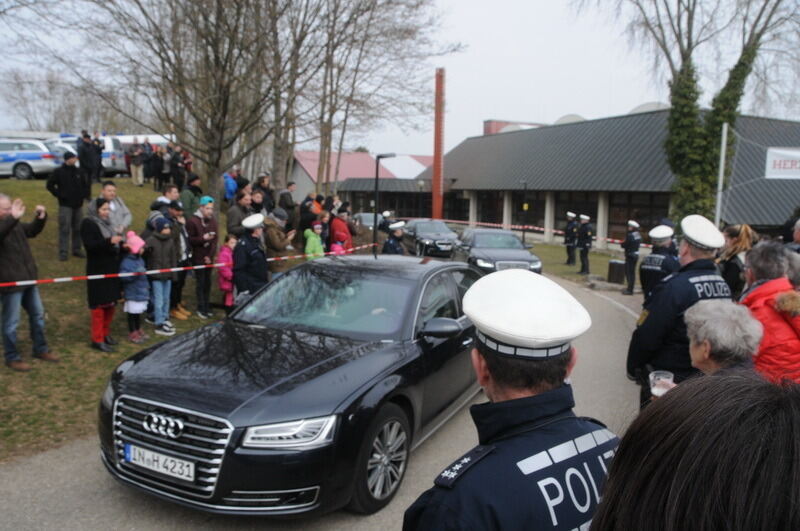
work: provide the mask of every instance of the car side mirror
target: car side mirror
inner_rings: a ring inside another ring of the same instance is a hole
[[[454,337],[463,331],[457,320],[449,318],[431,318],[425,325],[420,333],[422,337],[449,338]]]
[[[533,244],[529,243],[525,243],[523,244],[525,249],[532,249],[534,247]]]

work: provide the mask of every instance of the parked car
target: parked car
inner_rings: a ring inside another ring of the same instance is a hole
[[[30,179],[36,176],[48,177],[62,162],[61,154],[52,151],[41,141],[33,139],[23,139],[9,138],[0,140],[0,176],[12,176],[18,179]]]
[[[479,391],[470,363],[474,328],[460,307],[463,294],[482,274],[466,264],[381,255],[325,258],[304,263],[271,282],[224,320],[155,345],[125,360],[113,372],[99,407],[99,431],[103,462],[110,473],[123,483],[170,501],[214,513],[281,515],[330,511],[345,506],[362,513],[374,513],[390,502],[403,479],[410,453]]]
[[[467,229],[461,234],[460,243],[454,248],[453,259],[466,262],[485,272],[514,268],[528,269],[537,273],[542,273],[542,263],[539,257],[530,252],[532,245],[523,243],[513,231],[498,229],[476,228],[474,229]]]
[[[412,219],[406,225],[403,239],[409,249],[414,249],[417,256],[436,255],[450,257],[453,249],[458,241],[458,235],[453,231],[441,220],[423,219]]]
[[[105,175],[112,176],[127,172],[122,144],[116,137],[105,135],[100,137],[104,144],[104,149],[102,155],[102,163]],[[58,146],[62,146],[70,149],[77,154],[77,143],[82,140],[78,136],[64,135],[59,137],[49,139],[45,141],[48,145]]]
[[[357,227],[363,227],[367,229],[372,230],[374,221],[374,213],[365,213],[357,213],[353,215],[353,220]],[[379,213],[377,217],[379,227],[383,220],[383,216]]]

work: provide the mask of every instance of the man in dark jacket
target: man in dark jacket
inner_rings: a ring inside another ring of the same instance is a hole
[[[589,256],[589,251],[592,245],[592,239],[594,234],[592,226],[590,222],[590,218],[588,215],[580,214],[580,224],[577,236],[577,246],[580,251],[581,268],[578,274],[590,275]]]
[[[639,274],[644,296],[644,304],[647,305],[654,289],[661,280],[680,269],[680,264],[671,251],[672,239],[674,231],[671,227],[664,225],[658,225],[648,233],[653,247],[651,253],[643,259],[639,268]]]
[[[92,141],[92,145],[94,156],[94,170],[91,180],[99,183],[103,177],[103,171],[102,158],[105,145],[103,140],[96,130]]]
[[[681,227],[684,237],[679,246],[679,259],[682,266],[678,272],[668,276],[656,286],[649,301],[644,307],[630,342],[627,358],[627,371],[629,377],[638,381],[641,385],[640,406],[644,407],[649,402],[651,392],[647,375],[654,370],[672,371],[676,384],[700,372],[692,367],[686,327],[683,317],[684,312],[700,300],[715,299],[731,299],[730,287],[719,274],[714,259],[716,250],[724,246],[725,240],[722,234],[710,220],[698,215],[691,215],[681,220]]]
[[[36,264],[27,241],[40,233],[44,227],[47,218],[45,206],[36,205],[34,221],[25,224],[20,221],[25,212],[24,202],[19,198],[12,201],[10,197],[0,193],[0,283],[36,279],[38,275]],[[31,366],[22,360],[17,349],[17,327],[19,323],[20,307],[24,308],[29,315],[30,333],[33,345],[34,357],[48,362],[56,362],[60,359],[50,351],[44,333],[44,309],[39,294],[37,285],[29,286],[0,288],[0,301],[2,305],[2,332],[5,363],[10,369],[23,372],[31,370]]]
[[[179,191],[183,188],[186,174],[183,151],[181,146],[175,144],[170,163],[170,165],[172,172],[173,183],[177,186]]]
[[[228,209],[227,216],[227,233],[234,234],[238,237],[242,237],[245,233],[245,229],[242,224],[243,220],[252,214],[251,208],[250,208],[252,199],[250,194],[243,190],[239,190],[235,196],[235,204]]]
[[[567,258],[566,265],[575,265],[575,250],[577,243],[578,223],[576,220],[576,214],[569,211],[566,213],[567,219],[567,223],[564,234],[564,243],[566,248]]]
[[[166,218],[170,221],[175,250],[178,258],[176,267],[186,267],[190,265],[191,254],[192,250],[186,226],[186,220],[182,204],[178,201],[171,201],[168,207],[168,212]],[[188,271],[180,271],[175,273],[171,286],[170,301],[170,317],[180,320],[187,320],[191,314],[182,302],[182,294]]]
[[[287,225],[287,230],[293,229],[297,226],[296,211],[297,204],[293,197],[293,193],[297,188],[297,184],[291,181],[287,183],[287,188],[283,190],[279,193],[278,202],[277,206],[283,209],[288,214],[289,218]]]
[[[390,232],[390,236],[385,242],[382,250],[382,254],[388,254],[405,255],[405,249],[402,244],[402,239],[405,223],[404,221],[399,221],[389,225],[387,227]]]
[[[88,133],[84,133],[77,143],[77,154],[79,161],[80,171],[90,182],[93,180],[99,181],[97,174],[97,157],[96,150]]]
[[[265,250],[262,241],[264,217],[262,214],[254,214],[243,220],[244,233],[238,241],[234,250],[234,281],[237,294],[247,293],[251,296],[269,281],[269,273]]]
[[[209,265],[213,262],[216,252],[218,238],[217,233],[217,222],[214,216],[214,200],[209,196],[203,196],[200,200],[200,206],[189,219],[186,226],[192,250],[192,265]],[[197,314],[202,320],[212,317],[210,302],[210,296],[212,269],[208,269],[198,269],[194,271],[196,283]]]
[[[640,247],[642,239],[638,230],[640,226],[635,220],[628,220],[628,231],[625,240],[622,245],[625,255],[625,275],[627,282],[627,288],[623,290],[623,294],[633,296],[636,272],[636,265],[638,261]]]
[[[65,152],[63,164],[53,172],[47,182],[46,186],[49,192],[58,199],[59,206],[58,215],[59,241],[59,258],[62,262],[67,260],[70,235],[72,240],[72,254],[77,257],[86,257],[81,250],[81,240],[79,232],[84,202],[90,199],[91,185],[87,175],[79,172],[75,165],[77,158],[72,152]]]

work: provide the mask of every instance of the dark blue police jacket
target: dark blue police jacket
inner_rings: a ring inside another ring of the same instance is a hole
[[[628,231],[626,237],[626,238],[621,246],[624,249],[626,258],[632,258],[637,257],[638,259],[639,249],[642,241],[642,237],[638,231]]]
[[[581,224],[578,230],[577,241],[577,247],[583,249],[590,249],[592,245],[593,230],[593,226],[588,222],[584,224]]]
[[[578,221],[572,220],[567,223],[564,235],[564,241],[565,245],[570,246],[575,246],[576,244],[578,228]]]
[[[479,445],[447,467],[436,479],[433,488],[425,492],[405,513],[403,530],[495,530],[582,529],[588,526],[600,498],[608,467],[618,443],[617,437],[597,421],[576,417],[572,411],[574,401],[571,386],[565,385],[536,396],[501,402],[475,405],[469,409],[479,434]]]
[[[677,271],[681,268],[678,260],[667,247],[654,247],[650,255],[646,256],[642,261],[639,268],[640,277],[642,288],[645,298],[645,304],[651,299],[652,292],[656,285],[668,275]]]
[[[667,370],[675,373],[676,381],[680,381],[699,372],[691,366],[688,337],[683,315],[686,310],[700,300],[715,299],[731,299],[731,292],[729,286],[719,274],[715,264],[712,260],[700,259],[683,266],[678,272],[664,278],[653,290],[650,300],[646,303],[630,342],[627,361],[627,370],[630,375],[634,375],[637,370],[648,364],[654,368]]]
[[[405,250],[402,245],[400,241],[393,235],[388,239],[386,240],[382,249],[382,254],[392,254],[401,255],[405,254]]]

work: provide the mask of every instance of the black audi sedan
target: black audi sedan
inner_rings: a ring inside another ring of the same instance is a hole
[[[123,483],[168,500],[214,513],[273,515],[325,512],[346,506],[358,512],[373,513],[389,503],[403,479],[410,453],[478,392],[469,357],[475,329],[462,313],[461,298],[481,273],[466,264],[385,255],[379,257],[355,256],[324,258],[300,265],[272,282],[224,320],[157,344],[125,360],[113,372],[99,407],[99,432],[103,462],[110,473]]]
[[[454,246],[458,243],[458,235],[453,231],[441,220],[421,219],[413,219],[408,221],[405,227],[404,240],[409,249],[414,249],[416,256],[442,256],[451,257]]]
[[[487,273],[510,268],[517,268],[528,269],[537,273],[542,273],[542,263],[539,257],[530,252],[531,245],[524,244],[514,232],[500,229],[476,228],[467,229],[462,233],[459,244],[454,247],[453,260],[466,262]]]

